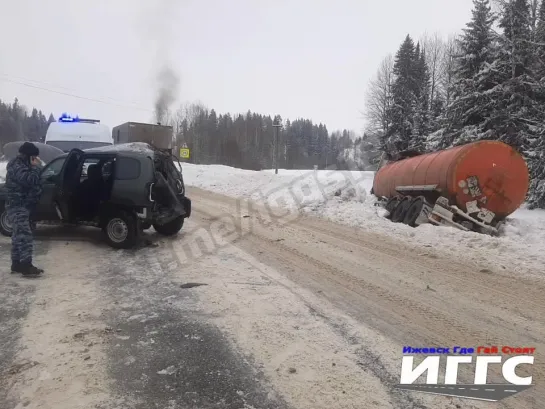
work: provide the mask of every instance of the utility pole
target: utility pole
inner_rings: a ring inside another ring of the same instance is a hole
[[[282,126],[282,124],[277,122],[273,124],[273,127],[275,127],[274,148],[274,155],[273,159],[275,171],[275,174],[278,174],[278,155],[279,135],[279,131]]]

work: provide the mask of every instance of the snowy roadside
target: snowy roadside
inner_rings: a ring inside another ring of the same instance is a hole
[[[395,224],[384,218],[382,209],[374,206],[375,197],[370,194],[374,172],[286,170],[280,170],[277,176],[271,170],[253,171],[238,169],[220,165],[203,165],[183,164],[184,181],[187,185],[201,188],[233,197],[265,200],[271,205],[276,205],[301,208],[304,212],[308,212],[336,222],[389,235],[418,247],[434,247],[461,259],[473,262],[482,267],[507,274],[514,273],[518,274],[541,275],[545,264],[545,211],[522,208],[508,218],[503,237],[492,237],[475,233],[463,232],[453,228],[428,225],[421,226],[415,229],[401,224]]]
[[[494,270],[521,274],[542,275],[545,258],[545,210],[528,210],[523,207],[509,217],[502,237],[491,237],[474,233],[467,233],[451,228],[426,225],[414,229],[401,224],[395,224],[382,217],[383,210],[374,206],[375,198],[370,194],[373,178],[373,172],[332,171],[321,170],[316,172],[307,170],[280,170],[277,176],[270,170],[256,172],[219,165],[195,165],[184,163],[183,168],[185,184],[234,197],[261,199],[265,196],[271,205],[296,206],[306,211],[339,223],[383,233],[420,247],[435,247],[462,259],[467,260]],[[0,183],[4,181],[6,162],[0,162]],[[340,196],[334,196],[338,190],[342,190]],[[263,197],[256,197],[257,192]]]

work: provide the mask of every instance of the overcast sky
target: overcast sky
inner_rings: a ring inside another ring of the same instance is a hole
[[[395,52],[407,33],[417,39],[425,32],[440,32],[446,36],[461,30],[471,15],[472,0],[144,0],[16,0],[0,0],[0,99],[12,101],[16,95],[25,106],[35,106],[58,117],[63,111],[100,120],[111,127],[129,121],[151,121],[157,92],[156,75],[164,64],[169,64],[180,77],[178,100],[173,108],[184,102],[199,101],[220,113],[253,111],[273,115],[278,112],[284,119],[302,117],[325,123],[330,130],[346,128],[360,131],[363,126],[362,113],[366,88],[384,55]],[[81,97],[77,98],[44,90],[40,88]]]

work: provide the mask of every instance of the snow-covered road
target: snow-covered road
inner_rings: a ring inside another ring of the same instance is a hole
[[[487,403],[400,391],[391,387],[399,381],[402,347],[505,345],[537,348],[535,362],[542,362],[545,349],[545,290],[542,212],[519,211],[511,218],[505,237],[496,238],[426,225],[414,229],[382,219],[369,193],[373,174],[362,172],[248,172],[221,166],[185,166],[184,173],[194,212],[177,238],[164,239],[151,231],[146,234],[159,246],[132,251],[116,251],[102,244],[98,230],[38,227],[35,261],[46,269],[46,277],[30,281],[9,273],[9,239],[0,236],[0,409],[115,409],[227,408],[232,409],[363,409],[370,408],[401,409],[540,408],[545,398],[545,369],[538,364],[531,373],[537,386],[501,403]],[[460,381],[471,382],[468,372],[461,372]]]
[[[9,240],[0,237],[1,301],[0,400],[2,409],[147,408],[312,409],[403,409],[538,408],[545,397],[544,389],[536,387],[497,404],[404,392],[392,388],[398,381],[403,346],[474,346],[489,344],[537,347],[539,362],[545,349],[544,280],[535,276],[516,277],[507,271],[484,270],[431,246],[421,249],[384,234],[338,224],[201,190],[189,187],[188,193],[194,203],[194,212],[178,238],[166,239],[147,233],[159,246],[133,251],[114,251],[100,242],[98,231],[91,229],[66,230],[41,226],[38,231],[37,263],[47,268],[45,278],[28,280],[9,274]],[[542,365],[533,370],[534,382],[539,385],[545,378]]]

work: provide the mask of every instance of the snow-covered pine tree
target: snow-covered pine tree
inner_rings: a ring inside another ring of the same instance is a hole
[[[534,48],[533,57],[534,77],[541,90],[541,98],[535,98],[538,105],[538,109],[541,115],[536,118],[538,123],[533,128],[534,137],[528,144],[526,154],[532,179],[530,185],[530,191],[528,201],[531,208],[545,208],[545,113],[545,92],[543,89],[545,82],[545,0],[542,0],[537,18],[536,27],[534,38]]]
[[[531,181],[529,190],[528,201],[531,207],[545,208],[545,84],[542,80],[542,65],[539,47],[535,45],[540,29],[536,29],[535,36],[532,32],[530,6],[528,0],[505,0],[502,9],[500,26],[503,30],[503,34],[500,40],[501,44],[498,67],[505,79],[500,87],[495,87],[491,96],[499,101],[496,113],[496,121],[498,125],[498,135],[500,139],[520,150],[526,158],[529,168]],[[542,28],[541,19],[540,15],[537,26]]]
[[[440,149],[469,142],[490,136],[485,125],[487,116],[494,107],[495,102],[487,96],[487,92],[498,84],[495,71],[492,66],[496,52],[496,47],[492,27],[495,21],[495,17],[491,9],[489,0],[473,0],[474,6],[472,13],[472,19],[467,25],[458,41],[459,53],[456,59],[454,74],[455,78],[452,88],[452,103],[447,107],[446,127],[443,131],[441,140],[436,147]]]
[[[425,149],[425,138],[429,132],[429,103],[430,81],[430,75],[426,61],[425,50],[420,48],[420,44],[417,44],[415,51],[414,68],[414,73],[415,83],[413,109],[414,114],[413,119],[413,127],[411,140],[409,144],[409,149],[423,152]]]
[[[510,78],[515,78],[525,74],[531,69],[530,65],[531,55],[530,49],[532,39],[530,17],[530,8],[528,0],[502,0],[503,4],[499,26],[503,31],[503,35],[500,39],[500,58],[504,65],[508,63]]]
[[[483,67],[487,63],[491,62],[494,53],[493,46],[494,35],[492,28],[496,18],[492,12],[489,0],[473,0],[474,7],[472,11],[472,19],[463,30],[463,34],[459,40],[460,54],[458,69],[456,74],[461,78],[472,79]]]
[[[528,46],[531,40],[529,5],[527,0],[505,0],[502,5],[499,24],[503,32],[498,38],[496,48],[493,42],[487,52],[488,59],[483,61],[483,67],[469,80],[461,79],[460,84],[466,85],[460,98],[454,101],[465,109],[452,111],[460,116],[454,118],[453,123],[462,128],[462,132],[454,136],[452,143],[456,145],[482,139],[499,139],[520,149],[522,148],[524,138],[520,133],[519,106],[523,105],[528,92],[526,88],[527,82],[521,78],[528,78],[530,71],[530,55]]]
[[[390,110],[389,115],[390,128],[385,136],[384,145],[388,154],[394,154],[401,151],[406,150],[409,146],[413,131],[413,120],[415,96],[415,46],[411,37],[408,34],[396,55],[393,70],[395,78],[392,88],[392,96],[393,104]]]
[[[533,37],[531,27],[530,7],[528,0],[503,0],[499,25],[502,30],[498,43],[493,62],[488,64],[473,77],[474,90],[468,99],[475,107],[465,113],[465,129],[461,136],[468,135],[467,130],[471,130],[475,139],[493,139],[500,140],[516,148],[526,157],[530,171],[531,183],[528,199],[532,206],[545,206],[545,176],[543,168],[543,161],[545,154],[543,139],[545,132],[545,84],[537,78],[534,65],[535,55],[531,47]],[[458,138],[459,143],[464,138]]]
[[[542,0],[539,11],[537,20],[534,40],[535,50],[535,60],[534,62],[535,66],[536,76],[541,82],[545,81],[545,0]]]
[[[421,54],[420,43],[417,43],[415,48],[413,66],[413,74],[414,82],[413,87],[414,97],[412,103],[412,110],[413,114],[412,119],[412,128],[411,137],[409,143],[409,149],[413,149],[414,145],[419,145],[420,133],[421,135],[422,117],[421,118],[422,111],[420,105],[419,95],[420,87],[420,56]]]

